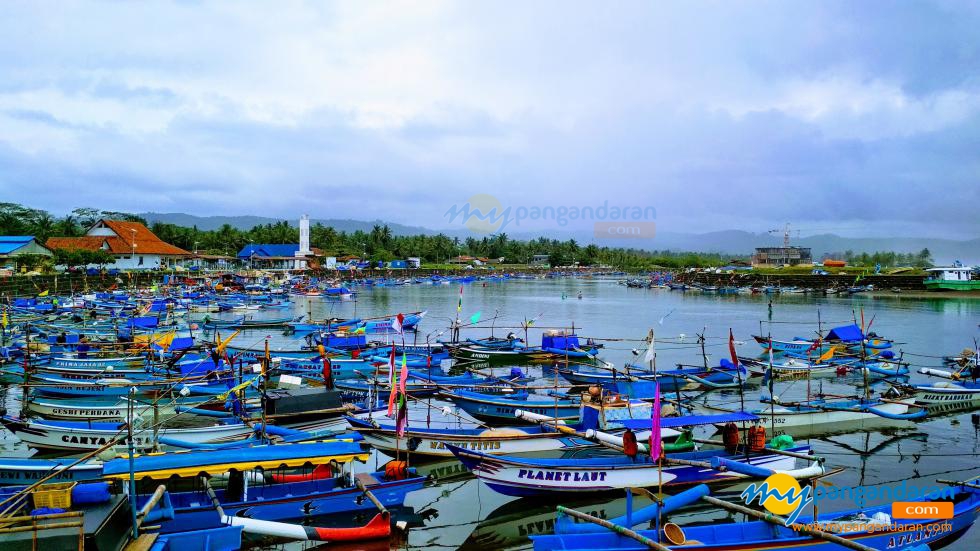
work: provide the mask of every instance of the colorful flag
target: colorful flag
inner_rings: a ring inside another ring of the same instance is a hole
[[[826,361],[830,359],[834,356],[836,349],[835,347],[830,347],[830,349],[825,353],[819,357],[818,362],[822,362]]]
[[[731,360],[735,367],[738,368],[739,364],[737,354],[735,348],[735,343],[732,331],[730,328],[729,348]]]
[[[397,393],[397,388],[395,376],[396,371],[395,364],[395,346],[392,345],[388,366],[389,368],[389,390],[390,388],[388,405],[387,416],[392,417],[395,411],[395,401]]]
[[[407,396],[403,394],[400,397],[398,411],[396,419],[396,437],[403,437],[405,433],[408,423],[408,419]]]
[[[463,295],[463,287],[461,284],[460,288],[459,299],[457,309],[457,313],[461,312]]]
[[[3,312],[2,316],[2,320],[0,320],[0,325],[2,325],[5,329],[9,324],[8,314],[6,309],[4,309]]]
[[[653,361],[655,356],[655,336],[651,329],[650,336],[650,343],[646,353],[644,357],[644,361],[648,363]]]
[[[660,458],[662,450],[661,431],[661,409],[660,386],[659,382],[656,382],[651,418],[650,453],[652,459],[657,460]]]
[[[399,334],[403,334],[403,327],[404,315],[400,313],[393,318],[391,325],[395,332]]]
[[[813,351],[818,349],[820,347],[821,343],[821,339],[817,338],[819,339],[814,340],[810,347],[808,348],[807,352]]]
[[[49,295],[49,290],[45,290],[37,295],[39,296],[37,297],[45,297]]]
[[[406,354],[403,352],[400,375],[399,378],[399,387],[400,391],[403,395],[407,394],[407,387],[406,389],[408,375]]]
[[[481,316],[481,313],[482,312],[478,311],[470,317],[470,321],[472,324],[476,324],[479,320]]]

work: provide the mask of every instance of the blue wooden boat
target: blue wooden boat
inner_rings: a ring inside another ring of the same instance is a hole
[[[256,484],[249,485],[246,496],[227,489],[216,489],[215,493],[226,515],[269,521],[290,520],[332,514],[374,510],[374,504],[363,496],[363,492],[355,485],[345,485],[344,478],[323,478],[297,482]],[[204,492],[185,492],[169,492],[175,515],[174,520],[161,523],[161,533],[169,533],[214,526],[214,509]],[[385,507],[402,506],[408,493],[422,489],[426,478],[416,475],[414,469],[409,469],[407,478],[387,480],[384,472],[365,473],[367,477],[360,475],[360,480]]]
[[[728,360],[722,359],[719,366],[706,369],[702,368],[680,368],[672,370],[663,370],[654,375],[645,368],[638,366],[629,366],[632,370],[625,373],[617,371],[599,372],[568,368],[555,368],[562,377],[576,385],[593,385],[598,384],[633,397],[645,397],[652,396],[653,383],[660,382],[662,392],[675,392],[681,390],[712,389],[737,387],[740,380],[748,379],[748,373],[742,365],[737,368]]]
[[[450,400],[474,418],[493,423],[513,424],[515,420],[515,411],[519,409],[564,420],[578,420],[580,415],[580,401],[562,398],[554,399],[548,399],[544,395],[532,400],[529,394],[522,392],[510,394],[488,394],[462,390],[450,391],[440,391],[440,395]]]
[[[236,551],[242,547],[241,538],[243,526],[218,526],[218,527],[184,531],[162,535],[150,546],[150,551]],[[212,516],[216,516],[216,512],[212,512]]]
[[[0,459],[0,485],[18,485],[31,484],[57,471],[59,473],[49,480],[55,482],[71,482],[100,479],[102,475],[102,464],[98,462],[88,462],[66,468],[73,463],[75,463],[75,459],[47,459],[16,457],[5,457]]]
[[[320,321],[295,321],[287,324],[287,331],[300,335],[322,331],[328,332],[357,327],[355,326],[363,320],[360,318],[355,318],[345,319],[333,318]]]
[[[249,316],[243,316],[238,318],[229,320],[217,319],[213,319],[205,323],[204,326],[210,328],[258,328],[285,327],[289,322],[296,321],[301,318],[288,317],[268,318],[257,318]]]
[[[816,520],[824,524],[834,523],[851,525],[854,529],[841,534],[844,538],[874,549],[917,551],[924,549],[938,549],[957,540],[973,525],[980,510],[980,490],[965,486],[953,487],[953,518],[898,519],[890,517],[892,504],[846,511],[839,511],[820,514]],[[683,527],[684,545],[674,545],[660,539],[667,548],[688,551],[738,551],[778,549],[782,550],[835,551],[842,549],[840,545],[800,533],[794,529],[775,525],[761,520],[711,524]],[[563,522],[557,522],[555,535],[532,535],[534,551],[570,550],[583,551],[646,551],[648,547],[632,539],[611,531],[561,533]],[[897,529],[874,529],[871,524],[876,516],[883,520],[882,514],[888,517],[888,524],[897,525]],[[933,494],[914,502],[926,504],[936,501],[948,501],[947,495]],[[639,535],[657,541],[660,537],[656,530],[636,530]],[[810,524],[815,521],[812,516],[800,516],[796,524]],[[867,528],[860,530],[862,522]]]
[[[675,486],[730,482],[747,476],[732,469],[723,471],[705,467],[701,464],[724,459],[732,463],[746,464],[771,471],[793,471],[797,459],[765,450],[747,455],[740,453],[732,454],[723,449],[668,454],[668,458],[697,462],[699,464],[667,464],[662,468],[647,455],[638,455],[634,458],[621,454],[579,459],[543,459],[512,456],[497,456],[473,450],[468,450],[447,444],[447,448],[478,478],[494,491],[510,496],[537,496],[570,493],[587,493],[636,487]],[[804,446],[789,449],[799,454],[808,452],[809,447]]]
[[[137,479],[166,479],[172,476],[196,476],[201,473],[221,474],[233,469],[246,470],[257,468],[272,470],[282,468],[298,468],[308,464],[328,463],[332,460],[337,462],[366,461],[370,456],[358,443],[330,439],[330,441],[269,446],[256,446],[248,448],[247,455],[240,448],[213,450],[198,450],[183,452],[141,455],[134,458],[132,468]],[[103,476],[107,479],[128,479],[131,471],[129,458],[121,457],[103,463]],[[242,465],[247,463],[248,468],[242,469]]]
[[[449,358],[448,352],[441,352],[430,355],[410,354],[404,354],[404,360],[408,367],[417,368],[426,368],[434,366],[440,366],[442,361]],[[388,363],[390,360],[390,348],[387,353],[382,349],[376,354],[367,356],[367,359],[375,362]],[[396,365],[400,366],[403,360],[403,354],[396,351],[396,357],[395,359]]]
[[[598,350],[602,346],[589,342],[583,345],[576,334],[568,333],[552,332],[542,335],[542,344],[538,347],[527,347],[523,340],[512,335],[507,338],[471,339],[454,347],[454,356],[464,359],[473,359],[487,361],[492,363],[545,361],[559,357],[565,357],[582,362],[596,361]]]
[[[320,470],[310,471],[307,467],[314,465],[340,464],[368,460],[369,453],[357,443],[335,440],[322,442],[250,447],[245,454],[241,449],[202,450],[135,457],[133,470],[137,479],[167,480],[173,477],[195,477],[202,473],[211,474],[231,473],[228,488],[215,490],[215,494],[226,516],[272,521],[374,509],[373,502],[364,498],[362,490],[343,477],[326,478]],[[161,532],[166,533],[213,527],[215,510],[209,497],[202,491],[170,492],[170,502],[174,510],[174,520],[161,523]],[[385,506],[402,505],[408,493],[422,488],[425,479],[409,469],[402,475],[396,473],[390,477],[383,472],[355,474],[354,479],[371,492]],[[105,478],[125,480],[131,475],[129,458],[120,458],[106,462],[103,468]],[[261,468],[268,478],[265,482],[244,484],[244,472]],[[306,468],[304,473],[287,475],[283,472]],[[147,500],[145,496],[136,500],[140,506]]]
[[[386,393],[391,390],[388,381],[341,380],[335,382],[335,387],[339,390],[345,391],[345,396],[365,397],[376,389],[377,391]],[[414,397],[420,398],[435,395],[439,390],[439,386],[430,382],[411,381],[406,383],[406,390]]]
[[[754,339],[764,350],[768,350],[771,344],[774,352],[790,352],[806,354],[811,353],[819,354],[827,350],[834,345],[844,345],[850,348],[859,348],[863,347],[867,350],[884,350],[892,347],[892,341],[883,339],[872,333],[865,335],[860,326],[856,324],[851,324],[832,328],[821,340],[797,337],[789,341],[784,341],[762,336],[753,335]]]
[[[110,422],[68,421],[27,421],[3,415],[0,419],[0,424],[30,448],[44,450],[56,450],[79,453],[95,450],[116,441],[115,449],[120,452],[126,449],[125,439],[126,423]],[[159,428],[158,435],[198,442],[224,442],[241,439],[253,433],[253,428],[243,424],[227,424],[208,427],[188,428]],[[138,451],[152,448],[154,435],[152,429],[143,428],[134,432],[134,441]]]

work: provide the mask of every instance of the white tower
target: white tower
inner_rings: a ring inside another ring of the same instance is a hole
[[[304,214],[299,221],[299,249],[295,254],[296,258],[295,265],[295,269],[306,269],[306,262],[305,257],[313,255],[310,246],[310,225],[308,215]]]

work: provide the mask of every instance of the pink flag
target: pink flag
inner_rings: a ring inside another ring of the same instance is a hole
[[[399,387],[402,394],[407,396],[406,384],[408,375],[407,364],[407,359],[405,353],[403,352],[399,382]]]
[[[397,392],[397,388],[395,376],[396,371],[395,364],[395,347],[393,344],[389,360],[389,389],[390,387],[387,416],[391,417],[394,415],[395,409],[395,400]]]
[[[655,393],[652,411],[652,426],[650,438],[650,450],[651,458],[658,461],[662,451],[661,430],[661,408],[660,387],[659,382],[655,382]]]

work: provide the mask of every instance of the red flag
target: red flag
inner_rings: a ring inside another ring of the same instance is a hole
[[[659,382],[655,382],[655,393],[652,411],[651,422],[650,449],[651,458],[658,460],[662,452],[661,431],[661,409],[660,386]]]
[[[737,369],[739,365],[737,354],[735,348],[735,344],[733,334],[730,328],[729,349],[732,362]]]
[[[395,332],[401,334],[403,333],[403,327],[404,315],[400,313],[393,318],[391,325]]]

